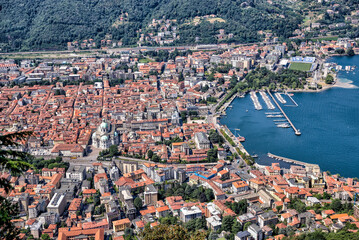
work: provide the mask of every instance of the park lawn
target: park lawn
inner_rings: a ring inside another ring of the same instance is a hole
[[[146,63],[153,62],[153,60],[147,58],[143,58],[139,60],[139,63]]]
[[[294,62],[293,61],[290,65],[289,69],[293,70],[306,71],[310,71],[312,64],[310,63]]]

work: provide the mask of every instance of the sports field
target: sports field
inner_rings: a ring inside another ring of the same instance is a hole
[[[312,64],[310,63],[294,62],[293,61],[290,65],[289,69],[294,70],[306,71],[310,71]]]

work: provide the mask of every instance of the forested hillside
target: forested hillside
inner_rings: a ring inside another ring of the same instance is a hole
[[[257,30],[271,30],[279,37],[289,37],[302,20],[301,15],[293,10],[285,4],[262,0],[132,0],[10,0],[0,0],[0,47],[2,51],[48,49],[64,49],[67,42],[92,38],[96,41],[109,37],[114,40],[122,40],[124,45],[136,44],[139,36],[139,30],[144,28],[154,19],[177,19],[180,37],[174,44],[193,43],[197,36],[200,43],[215,43],[219,41],[216,37],[219,29],[225,29],[226,33],[233,33],[233,37],[222,41],[251,42],[259,40]],[[198,25],[191,22],[195,17],[209,15],[214,14],[225,21],[217,22],[201,21]],[[123,13],[127,14],[126,21],[116,25]]]

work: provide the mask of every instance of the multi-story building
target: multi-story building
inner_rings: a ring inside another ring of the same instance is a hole
[[[275,212],[270,211],[269,212],[265,212],[259,215],[258,218],[258,222],[260,227],[262,227],[266,225],[274,225],[278,222],[278,218],[276,214],[273,213]]]
[[[198,132],[196,133],[195,134],[195,138],[194,136],[195,140],[196,146],[198,149],[209,149],[210,147],[210,142],[207,136],[204,132]]]
[[[85,177],[86,169],[84,166],[75,165],[71,165],[67,171],[66,174],[66,178],[77,179],[81,181],[83,181]]]
[[[181,208],[180,213],[180,220],[183,222],[187,222],[193,219],[200,218],[202,216],[202,212],[198,207],[194,206],[193,206],[190,208],[185,207]]]
[[[149,206],[150,205],[155,205],[157,203],[158,199],[158,192],[156,188],[152,185],[147,185],[145,188],[144,197],[144,201],[145,205]]]
[[[131,226],[131,222],[128,218],[124,218],[126,219],[123,219],[111,222],[113,223],[113,231],[116,232],[124,231],[125,229],[130,227]]]
[[[61,216],[64,211],[67,203],[66,200],[66,194],[55,193],[55,194],[51,200],[47,207],[48,212],[52,213],[56,213]]]

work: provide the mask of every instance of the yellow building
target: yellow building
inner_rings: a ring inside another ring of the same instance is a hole
[[[119,220],[113,222],[113,228],[114,232],[124,231],[126,228],[130,228],[131,224],[130,220],[127,218]]]

